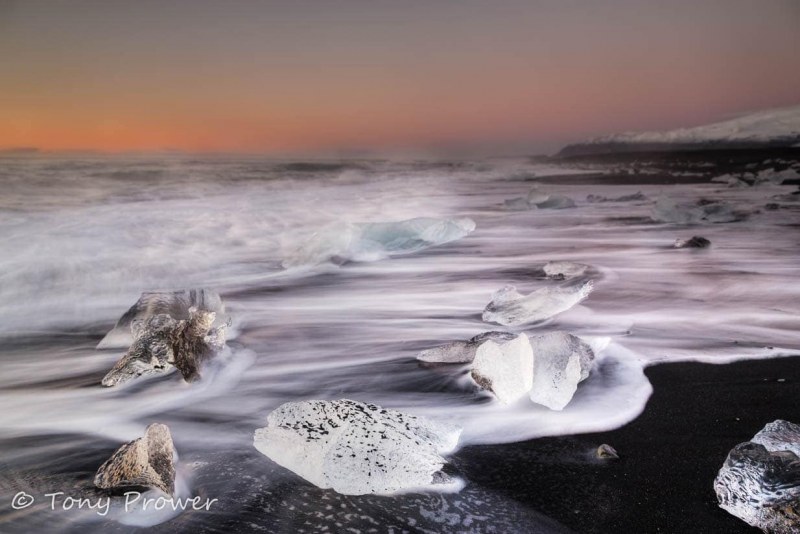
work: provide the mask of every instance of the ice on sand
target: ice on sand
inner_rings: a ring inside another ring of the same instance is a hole
[[[714,482],[714,487],[720,507],[749,524],[766,532],[784,534],[800,532],[800,435],[800,426],[783,420],[777,420],[768,424],[748,442],[741,443],[730,451]]]
[[[331,488],[340,493],[349,495],[384,494],[410,489],[428,487],[433,483],[445,462],[443,455],[453,451],[457,445],[461,429],[449,423],[442,423],[365,403],[345,399],[332,401],[316,400],[286,403],[274,410],[267,418],[267,426],[255,431],[254,445],[262,454],[321,488]]]

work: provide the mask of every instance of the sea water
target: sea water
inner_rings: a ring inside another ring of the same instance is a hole
[[[544,532],[561,530],[557,524],[520,504],[465,481],[452,493],[420,492],[397,496],[347,497],[314,487],[256,452],[252,435],[274,408],[287,401],[350,398],[463,426],[461,445],[517,442],[537,437],[607,430],[623,425],[641,413],[652,390],[642,370],[653,363],[690,360],[723,363],[738,359],[786,356],[800,352],[800,203],[765,211],[764,204],[795,189],[789,186],[734,188],[700,180],[620,185],[603,183],[608,169],[536,163],[525,159],[454,163],[370,161],[292,163],[251,157],[51,157],[4,158],[0,163],[0,510],[0,531],[82,531],[89,525],[124,531],[130,525],[155,525],[166,530],[334,531],[348,529],[483,530],[514,531],[536,525]],[[233,322],[230,354],[207,369],[200,383],[187,384],[174,374],[103,389],[99,381],[125,350],[96,350],[95,345],[143,291],[202,288],[219,291]],[[553,411],[528,400],[505,406],[474,386],[464,365],[424,366],[415,358],[422,350],[498,329],[534,335],[560,329],[601,343],[593,371],[564,411]],[[60,492],[73,499],[87,496],[95,470],[119,445],[137,437],[153,421],[168,424],[179,455],[178,478],[185,495],[219,500],[207,509],[157,515],[119,511],[101,517],[91,509],[48,510],[45,493]],[[543,287],[590,281],[595,289],[585,301],[548,321],[505,328],[483,322],[480,316],[495,291],[511,283],[524,295]],[[702,197],[725,202],[751,215],[736,223],[680,225],[653,220],[657,198],[692,201]],[[392,223],[422,218],[444,221],[439,246],[392,239]],[[506,200],[526,197],[534,184],[549,176],[536,192],[571,197],[577,206],[564,209],[509,209]],[[577,262],[591,266],[578,280],[550,280],[541,269],[549,261]],[[713,246],[699,250],[672,249],[675,238],[708,237]],[[646,198],[619,202],[586,202],[587,194],[618,198],[640,191]],[[21,491],[36,498],[34,505],[12,511],[10,501]],[[376,249],[374,241],[386,238],[393,245]],[[362,248],[364,231],[375,237]]]

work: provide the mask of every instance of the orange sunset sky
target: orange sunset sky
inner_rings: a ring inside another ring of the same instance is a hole
[[[0,1],[0,148],[31,146],[46,150],[144,151],[170,149],[191,151],[275,153],[433,149],[542,152],[591,136],[625,130],[670,128],[695,125],[752,110],[800,103],[800,2],[795,0],[591,1],[371,1],[349,0],[273,2],[209,1]]]

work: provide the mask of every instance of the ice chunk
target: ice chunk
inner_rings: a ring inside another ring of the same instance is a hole
[[[800,201],[800,190],[794,192],[786,194],[781,195],[777,195],[771,198],[778,200],[788,202],[796,202]]]
[[[539,191],[538,187],[533,187],[525,198],[520,197],[504,200],[504,206],[506,210],[520,211],[534,209],[559,209],[575,207],[575,203],[571,198],[561,195],[553,195]]]
[[[754,527],[773,533],[800,533],[800,459],[797,454],[800,444],[800,426],[781,420],[766,425],[750,442],[740,443],[730,451],[714,482],[714,487],[720,507]]]
[[[551,261],[544,265],[543,269],[546,275],[550,278],[560,280],[569,279],[579,277],[585,274],[589,267],[588,265],[578,263],[562,261]]]
[[[517,198],[508,199],[504,201],[504,208],[511,211],[525,211],[531,209],[531,206],[526,199],[522,197],[515,197]]]
[[[761,171],[755,176],[753,185],[761,185],[765,184],[780,185],[787,180],[795,180],[800,178],[800,173],[793,169],[789,168],[782,171],[776,171],[773,169],[766,169]]]
[[[778,420],[769,423],[753,437],[751,441],[762,445],[770,451],[791,451],[800,458],[800,425],[783,420]]]
[[[331,488],[340,493],[349,495],[382,494],[430,486],[445,463],[443,455],[453,451],[457,445],[461,430],[457,426],[382,408],[375,405],[345,399],[332,401],[314,400],[285,403],[267,416],[267,426],[256,430],[253,443],[257,450],[279,464],[321,488]]]
[[[523,332],[515,338],[502,344],[489,340],[481,344],[477,350],[473,364],[471,375],[474,381],[481,387],[492,392],[503,403],[512,403],[526,395],[532,386],[534,369],[533,356],[530,342],[527,336]]]
[[[424,362],[439,363],[468,363],[473,361],[479,346],[487,340],[498,341],[507,341],[516,337],[515,334],[497,331],[490,331],[478,335],[466,341],[454,341],[441,346],[423,351],[417,356],[417,359]]]
[[[468,218],[452,219],[416,218],[397,222],[361,223],[339,223],[331,225],[319,232],[283,261],[283,266],[288,268],[304,265],[313,265],[330,261],[341,263],[347,261],[373,261],[396,255],[410,254],[430,247],[443,244],[463,238],[475,230],[475,222]]]
[[[560,195],[544,195],[549,198],[536,202],[528,202],[533,206],[535,206],[539,209],[557,209],[572,208],[576,206],[575,201],[566,196]],[[534,199],[538,201],[538,198]]]
[[[527,196],[527,203],[532,206],[548,201],[550,199],[550,195],[542,192],[538,190],[538,186],[530,190]]]
[[[578,383],[586,379],[589,375],[594,357],[594,353],[590,347],[579,338],[566,332],[553,332],[543,335],[534,337],[530,340],[533,353],[533,382],[530,391],[530,400],[554,410],[561,410],[569,403],[577,389]]]
[[[97,349],[129,347],[133,341],[131,333],[131,324],[134,320],[147,318],[160,314],[165,314],[177,320],[184,320],[189,318],[189,311],[192,307],[221,314],[226,310],[219,294],[209,289],[200,288],[175,291],[154,291],[142,293],[138,301],[121,316],[114,327],[97,345]]]
[[[607,197],[600,195],[587,195],[587,201],[591,203],[612,202],[622,202],[643,201],[648,200],[647,196],[640,191],[639,192],[614,198]]]
[[[131,325],[134,341],[126,353],[102,379],[101,384],[107,387],[115,386],[141,376],[166,373],[177,367],[186,381],[193,381],[200,378],[200,366],[225,346],[225,325],[212,330],[211,327],[215,319],[215,313],[194,308],[189,308],[189,319],[178,321],[163,313],[144,319],[135,319]]]
[[[583,300],[588,297],[593,288],[592,282],[588,281],[581,286],[561,287],[545,287],[534,291],[526,296],[519,293],[514,286],[507,286],[498,291],[493,295],[492,300],[486,307],[482,316],[483,321],[492,322],[506,326],[517,325],[545,320],[570,309]]]
[[[723,183],[731,187],[748,187],[751,185],[743,179],[743,175],[724,174],[713,178],[710,180],[715,183]]]
[[[732,222],[743,220],[748,217],[749,213],[735,208],[730,204],[720,201],[711,201],[705,200],[680,202],[670,197],[660,197],[656,203],[652,216],[655,221],[683,224],[691,224],[707,222],[716,223]]]
[[[149,487],[157,488],[170,495],[174,493],[175,470],[174,463],[175,452],[169,428],[165,425],[156,423],[148,426],[143,437],[132,441],[119,448],[98,470],[94,479],[95,486],[102,489],[121,489],[126,488]]]

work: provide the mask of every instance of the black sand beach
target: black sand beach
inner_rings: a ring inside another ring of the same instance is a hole
[[[777,419],[800,420],[800,357],[787,357],[760,361],[745,361],[726,365],[675,363],[650,367],[646,373],[655,390],[641,416],[629,424],[611,432],[539,439],[520,444],[469,447],[458,454],[461,466],[471,483],[483,485],[528,505],[578,532],[615,533],[728,533],[757,531],[718,507],[712,483],[731,447],[748,440],[767,423]],[[603,443],[611,444],[620,454],[621,460],[601,462],[593,459],[594,448]]]

